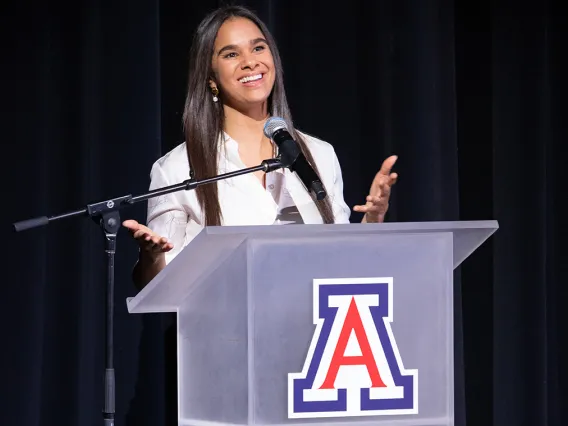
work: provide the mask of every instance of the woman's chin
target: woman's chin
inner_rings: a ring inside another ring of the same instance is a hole
[[[252,91],[246,94],[243,98],[244,103],[251,104],[262,104],[267,102],[270,94],[269,92],[263,91],[257,90],[259,91]]]
[[[268,96],[248,96],[243,98],[236,102],[227,102],[226,105],[238,110],[243,111],[249,111],[259,109],[264,109],[268,102]]]

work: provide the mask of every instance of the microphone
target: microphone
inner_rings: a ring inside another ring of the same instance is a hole
[[[327,196],[322,182],[306,159],[297,143],[288,132],[286,123],[281,117],[271,117],[265,122],[264,131],[265,136],[274,141],[278,145],[282,167],[288,168],[297,174],[307,190],[312,192],[317,200],[322,200]]]

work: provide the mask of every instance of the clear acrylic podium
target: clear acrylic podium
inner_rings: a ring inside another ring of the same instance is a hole
[[[454,424],[453,303],[453,270],[498,229],[496,221],[325,225],[297,225],[205,228],[166,268],[135,297],[127,300],[129,313],[177,312],[178,329],[178,425],[307,425],[450,426]]]

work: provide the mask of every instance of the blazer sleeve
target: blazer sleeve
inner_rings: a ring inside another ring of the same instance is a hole
[[[173,249],[165,254],[166,260],[167,264],[182,250],[185,244],[186,234],[186,230],[189,220],[189,215],[182,201],[180,200],[178,191],[149,199],[147,209],[147,226],[155,233],[168,239],[173,245]],[[152,190],[166,186],[171,185],[171,183],[159,162],[153,164],[150,175],[151,180],[150,185],[150,190]]]
[[[340,224],[350,223],[349,217],[350,219],[351,210],[344,200],[344,187],[341,168],[335,149],[332,146],[332,154],[333,176],[332,202],[332,206],[335,219],[335,223]]]

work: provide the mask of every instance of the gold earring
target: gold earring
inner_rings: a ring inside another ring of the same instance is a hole
[[[213,96],[213,100],[214,102],[218,102],[219,98],[218,100],[219,91],[217,87],[212,87],[211,89]]]

